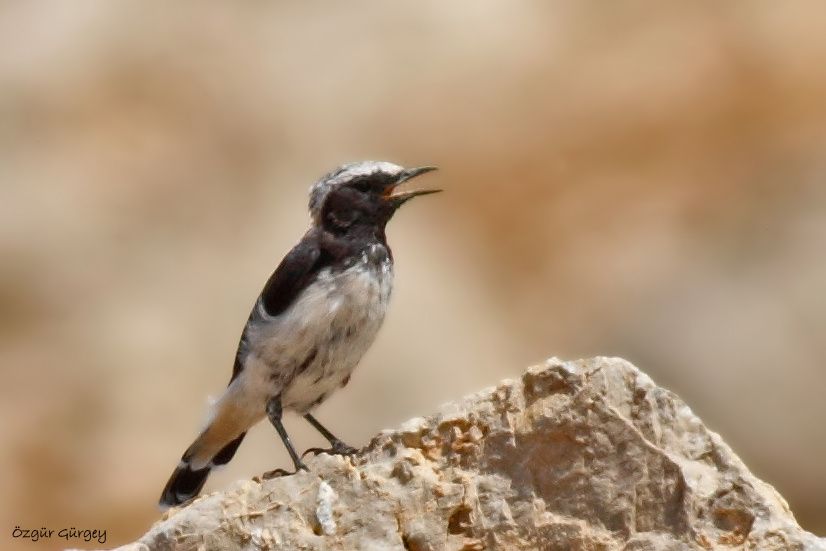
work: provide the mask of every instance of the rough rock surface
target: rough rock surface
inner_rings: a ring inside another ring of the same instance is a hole
[[[188,506],[172,511],[137,542],[121,550],[171,549],[486,550],[676,550],[689,549],[826,550],[826,541],[801,530],[784,500],[772,487],[756,478],[715,432],[711,432],[676,395],[655,385],[649,377],[622,359],[596,358],[565,363],[555,359],[529,369],[519,380],[509,380],[447,406],[435,416],[410,420],[398,430],[381,432],[358,457],[346,458],[323,455],[309,461],[310,472],[263,481],[243,481],[221,493],[203,496]]]

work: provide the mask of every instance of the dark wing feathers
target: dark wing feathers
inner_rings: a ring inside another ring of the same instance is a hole
[[[270,316],[276,316],[284,312],[307,286],[321,269],[329,263],[330,256],[322,253],[318,238],[315,232],[311,230],[284,258],[266,283],[261,293],[260,298],[264,310]],[[246,326],[236,355],[230,384],[243,369],[244,341],[246,334]],[[247,326],[257,315],[257,302],[253,308]]]
[[[271,316],[276,316],[284,312],[297,297],[321,267],[319,262],[321,251],[317,240],[308,235],[288,253],[266,283],[261,294],[261,299],[266,313]]]

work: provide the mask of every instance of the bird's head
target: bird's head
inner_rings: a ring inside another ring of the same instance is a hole
[[[398,186],[410,179],[436,169],[430,166],[406,169],[393,163],[378,161],[363,161],[343,165],[323,177],[311,187],[309,208],[313,223],[338,233],[362,227],[383,229],[398,208],[412,198],[441,191],[437,189],[398,191]]]

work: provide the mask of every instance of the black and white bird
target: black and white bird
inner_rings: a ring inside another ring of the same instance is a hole
[[[250,427],[268,416],[290,455],[296,471],[306,468],[295,450],[282,423],[282,411],[289,410],[300,414],[330,442],[329,453],[346,454],[356,452],[327,430],[309,413],[335,390],[346,385],[354,368],[373,342],[385,316],[393,285],[393,257],[386,240],[385,226],[399,207],[412,198],[441,190],[397,191],[399,185],[436,167],[405,168],[388,162],[366,161],[342,165],[310,187],[310,228],[270,277],[256,301],[241,336],[229,385],[214,405],[206,427],[185,452],[161,494],[161,507],[176,506],[198,495],[213,467],[229,463]]]

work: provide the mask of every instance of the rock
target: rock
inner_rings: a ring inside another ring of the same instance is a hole
[[[173,510],[138,541],[120,550],[193,549],[465,550],[612,550],[641,551],[693,549],[826,550],[826,541],[799,528],[785,501],[773,488],[755,477],[715,432],[711,432],[676,395],[655,385],[649,377],[621,358],[596,358],[567,363],[555,359],[529,369],[518,381],[509,380],[444,407],[436,416],[408,421],[398,430],[381,432],[359,456],[351,458],[322,455],[309,461],[310,472],[265,481],[242,481],[222,492],[204,496],[186,507]]]

